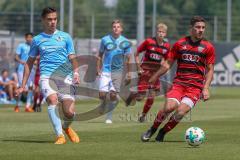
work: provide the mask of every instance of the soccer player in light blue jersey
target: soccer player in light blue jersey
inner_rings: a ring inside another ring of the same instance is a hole
[[[18,86],[21,86],[22,84],[23,74],[24,70],[24,66],[29,56],[30,46],[32,42],[33,34],[31,33],[26,33],[25,36],[25,42],[23,43],[21,43],[17,46],[15,58],[16,62],[18,62],[17,72],[18,82]],[[26,113],[27,112],[33,112],[33,110],[31,107],[32,100],[33,94],[33,86],[35,71],[36,70],[32,69],[31,72],[30,76],[28,80],[26,89],[27,95],[27,100],[25,108]],[[19,112],[20,100],[21,96],[19,96],[16,107],[14,109],[15,112]]]
[[[57,23],[57,13],[56,9],[49,7],[43,8],[42,15],[41,14],[44,31],[38,35],[34,37],[29,54],[29,57],[25,65],[22,86],[18,89],[16,93],[17,95],[23,91],[25,87],[32,67],[37,55],[40,55],[40,83],[41,91],[44,96],[48,104],[48,114],[51,122],[54,128],[57,138],[55,144],[65,144],[66,140],[62,130],[63,129],[69,138],[73,143],[79,143],[80,140],[77,134],[70,126],[75,117],[74,106],[74,98],[72,93],[61,94],[53,89],[50,85],[51,81],[50,76],[64,64],[71,62],[72,66],[73,76],[72,82],[76,84],[80,83],[80,80],[78,70],[78,63],[75,56],[75,52],[72,39],[70,35],[66,33],[56,29]],[[63,112],[65,117],[63,125],[61,122],[58,112],[57,105],[59,101],[63,108]],[[69,68],[64,71],[69,73],[72,71]],[[55,84],[57,88],[59,88],[58,84]]]
[[[105,107],[108,111],[105,123],[110,124],[112,123],[112,113],[113,109],[117,106],[118,102],[118,98],[117,95],[120,91],[121,82],[123,77],[122,71],[123,71],[125,63],[127,64],[127,68],[129,68],[128,66],[130,61],[131,45],[131,44],[128,39],[121,35],[123,30],[123,28],[122,24],[120,20],[114,20],[112,23],[112,33],[105,36],[101,39],[101,41],[98,58],[97,69],[98,75],[100,76],[99,83],[99,97],[103,102],[107,102]],[[130,80],[130,76],[128,72],[126,78]]]

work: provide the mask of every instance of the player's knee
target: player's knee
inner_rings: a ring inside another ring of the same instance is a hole
[[[59,102],[58,101],[57,95],[51,95],[47,97],[47,103],[50,105],[55,105]]]
[[[138,101],[142,101],[144,99],[145,95],[144,93],[139,93],[136,97],[137,102]]]
[[[64,112],[64,116],[68,119],[69,119],[73,118],[74,114],[74,112],[68,110]]]
[[[112,101],[116,101],[117,100],[117,96],[116,92],[111,92],[110,95],[110,100]]]
[[[99,95],[99,99],[104,100],[102,101],[106,100],[106,93],[100,92]]]
[[[164,112],[166,113],[170,113],[174,111],[175,109],[176,111],[177,105],[174,103],[172,103],[166,102],[164,106]]]

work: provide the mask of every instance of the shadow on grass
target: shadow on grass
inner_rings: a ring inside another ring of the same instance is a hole
[[[146,143],[156,143],[160,144],[165,143],[185,143],[185,141],[181,140],[165,140],[162,142],[157,142],[156,140],[152,140],[148,142],[143,142]]]
[[[0,141],[5,142],[13,142],[28,143],[51,143],[52,145],[53,141],[45,140],[36,140],[22,139],[3,139]]]

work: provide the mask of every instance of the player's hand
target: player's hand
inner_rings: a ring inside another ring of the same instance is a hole
[[[144,71],[140,66],[138,69],[138,75],[142,75],[144,72]]]
[[[17,97],[23,92],[24,92],[25,89],[22,87],[18,88],[15,92],[15,96]]]
[[[101,74],[101,71],[97,71],[96,74],[98,76],[102,75]]]
[[[202,92],[203,100],[206,101],[210,98],[210,93],[208,88],[203,88]]]
[[[154,84],[158,77],[157,77],[153,75],[149,80],[148,82],[151,84]]]
[[[73,77],[73,83],[76,84],[80,84],[80,76],[78,72],[74,72]]]

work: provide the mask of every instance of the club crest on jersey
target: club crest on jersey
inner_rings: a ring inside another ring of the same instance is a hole
[[[187,48],[187,46],[185,45],[181,48],[184,50],[188,49]]]
[[[162,49],[162,53],[165,54],[167,53],[167,49]]]
[[[150,49],[153,51],[155,51],[155,48],[153,47]]]
[[[59,35],[56,39],[58,40],[56,41],[63,41],[64,38],[60,36]]]
[[[198,52],[202,52],[204,49],[204,47],[200,46],[198,48]]]

